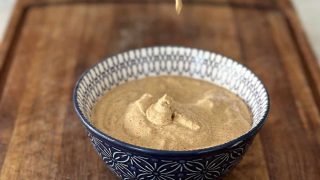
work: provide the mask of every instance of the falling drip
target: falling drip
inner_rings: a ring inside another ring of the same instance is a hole
[[[182,1],[183,0],[176,0],[176,10],[177,14],[181,14],[180,13],[182,9],[182,4],[183,6]]]

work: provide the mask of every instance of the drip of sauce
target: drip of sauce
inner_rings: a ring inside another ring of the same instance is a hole
[[[97,103],[94,108],[90,119],[94,126],[109,135],[122,141],[139,146],[156,149],[165,150],[191,150],[205,148],[225,143],[240,136],[248,131],[251,127],[252,122],[250,110],[240,98],[226,89],[205,81],[177,76],[159,76],[155,77],[150,77],[126,83],[119,86],[106,93]]]
[[[182,9],[183,3],[182,5],[182,0],[176,0],[176,5],[175,6],[177,14],[181,14],[180,13]]]

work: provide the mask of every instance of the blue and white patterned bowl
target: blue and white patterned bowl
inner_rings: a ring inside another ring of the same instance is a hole
[[[73,100],[76,112],[87,131],[90,139],[94,147],[103,160],[112,171],[118,176],[123,179],[153,179],[157,180],[192,179],[215,179],[224,175],[233,167],[237,164],[251,143],[254,137],[266,120],[269,108],[269,100],[267,92],[263,84],[252,72],[242,65],[226,57],[210,52],[202,50],[182,47],[150,47],[133,50],[110,57],[92,67],[82,75],[76,85],[73,96]],[[224,87],[232,91],[244,100],[250,108],[253,115],[253,122],[251,130],[240,137],[221,145],[199,150],[185,151],[166,151],[150,149],[129,144],[113,138],[102,132],[93,126],[89,121],[93,106],[100,97],[111,89],[123,83],[148,76],[158,76],[160,75],[174,75],[185,76],[208,81]]]

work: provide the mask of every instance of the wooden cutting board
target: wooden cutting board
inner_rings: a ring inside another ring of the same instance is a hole
[[[292,10],[266,3],[252,4],[247,0],[245,4],[222,1],[203,1],[186,3],[180,17],[175,14],[173,5],[167,1],[155,3],[127,2],[80,2],[31,4],[20,9],[20,13],[16,13],[0,57],[0,179],[116,179],[105,166],[93,149],[81,124],[76,117],[71,100],[72,90],[79,75],[86,69],[106,56],[129,49],[157,45],[180,45],[206,49],[229,56],[251,68],[265,82],[271,98],[271,108],[270,117],[260,132],[243,160],[225,179],[320,179],[320,118],[319,114],[320,98],[320,76],[318,66]]]

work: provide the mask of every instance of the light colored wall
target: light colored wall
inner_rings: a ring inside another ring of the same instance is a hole
[[[312,47],[317,57],[319,63],[320,65],[320,0],[292,0],[300,18]]]
[[[2,42],[6,27],[9,21],[14,5],[16,1],[17,0],[0,0],[0,43]]]

